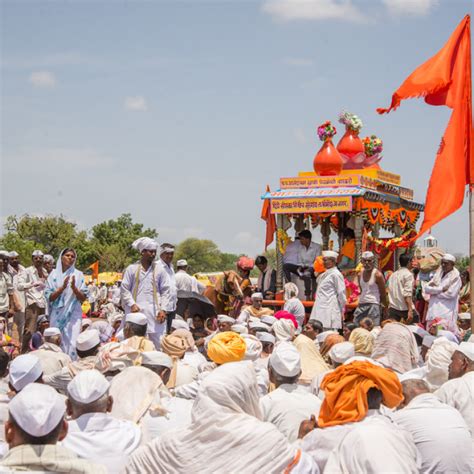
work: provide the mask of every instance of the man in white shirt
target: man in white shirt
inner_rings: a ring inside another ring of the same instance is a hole
[[[99,296],[99,290],[95,282],[94,280],[94,282],[90,282],[88,286],[88,300],[91,305],[91,313],[97,312],[95,311],[99,308],[97,308],[97,303]]]
[[[474,346],[474,342],[461,342],[456,351],[453,353],[449,367],[449,380],[442,385],[434,394],[443,402],[455,408],[460,412],[467,424],[471,433],[472,439],[474,439]]]
[[[346,301],[346,290],[344,278],[336,265],[338,256],[337,252],[331,251],[323,251],[323,264],[327,270],[318,277],[318,284],[315,302],[311,312],[310,318],[321,322],[325,329],[338,329],[342,328],[342,317],[345,309]]]
[[[14,289],[11,277],[7,270],[8,264],[8,259],[6,251],[3,255],[0,255],[0,317],[5,319],[5,325],[7,325],[7,321],[14,315],[14,301],[13,297]]]
[[[43,333],[44,339],[44,343],[33,354],[40,359],[40,360],[44,375],[49,375],[60,370],[72,362],[70,357],[61,350],[61,334],[58,328],[53,327],[51,328],[46,328]]]
[[[201,294],[205,291],[205,286],[201,283],[193,276],[189,275],[187,272],[188,268],[188,264],[185,259],[181,259],[177,261],[177,271],[175,277],[176,287],[177,291],[196,292]]]
[[[258,256],[255,261],[255,266],[259,269],[260,273],[257,283],[257,292],[262,293],[265,299],[274,299],[276,291],[276,271],[269,265],[268,260],[265,256]]]
[[[312,233],[308,230],[304,230],[299,233],[299,238],[301,245],[299,249],[299,262],[298,275],[304,280],[305,290],[305,295],[307,300],[313,300],[313,297],[315,289],[316,279],[313,266],[316,259],[321,253],[321,245],[318,244],[312,241]]]
[[[29,351],[29,342],[33,333],[36,332],[38,316],[45,313],[47,303],[44,294],[45,285],[48,274],[43,267],[43,258],[44,254],[39,250],[35,250],[32,254],[32,265],[19,275],[17,289],[25,292],[26,303],[25,314],[25,325],[22,346],[22,352]]]
[[[263,416],[263,421],[271,422],[287,437],[290,442],[297,441],[300,423],[312,415],[318,416],[321,403],[319,399],[297,383],[301,372],[301,357],[295,346],[289,342],[281,342],[275,348],[269,358],[268,367],[270,380],[277,388],[260,399],[260,404]]]
[[[16,330],[17,334],[14,333],[14,327],[9,327],[9,334],[13,335],[14,338],[21,342],[23,335],[25,320],[25,297],[24,292],[18,290],[18,285],[19,275],[27,269],[20,264],[19,255],[16,251],[9,252],[9,260],[8,273],[11,275],[14,292],[15,306],[15,312],[11,326],[16,325]]]
[[[166,280],[166,289],[161,294],[161,317],[166,319],[166,331],[169,335],[171,331],[171,324],[175,316],[177,303],[177,291],[175,274],[172,263],[174,255],[174,247],[170,244],[165,243],[161,245],[160,252],[160,258],[157,263],[157,266],[161,271],[163,275],[163,279]]]
[[[391,417],[397,424],[412,434],[415,443],[421,455],[422,465],[420,473],[435,473],[448,472],[467,473],[471,471],[472,461],[472,451],[471,436],[466,423],[458,410],[440,401],[430,390],[426,382],[418,379],[410,379],[402,382],[402,386],[404,398],[404,408],[393,413]]]
[[[283,263],[283,270],[286,282],[291,282],[291,275],[294,274],[298,276],[297,272],[299,264],[299,260],[300,256],[299,254],[301,243],[297,236],[294,241],[290,242],[286,247],[285,252],[282,259]]]
[[[110,384],[104,376],[96,370],[83,370],[67,386],[67,413],[72,419],[69,423],[68,433],[62,443],[67,448],[74,452],[81,458],[103,464],[108,468],[109,472],[118,472],[126,462],[129,455],[133,453],[140,445],[142,436],[140,428],[130,421],[121,420],[113,417],[110,413],[114,401],[109,394]]]
[[[400,268],[391,275],[388,281],[389,305],[389,317],[399,322],[403,321],[409,324],[413,321],[413,299],[414,277],[411,271],[411,263],[412,259],[410,255],[406,254],[401,254],[399,260]]]
[[[124,273],[121,288],[122,305],[126,314],[133,312],[140,312],[146,315],[148,321],[147,326],[147,336],[154,344],[158,350],[160,346],[160,338],[164,334],[166,327],[166,315],[161,310],[160,305],[163,306],[163,295],[168,292],[169,281],[165,274],[155,261],[157,247],[157,243],[153,240],[147,237],[141,237],[131,245],[141,253],[141,261],[128,266]]]
[[[437,318],[441,318],[445,321],[444,328],[457,333],[457,324],[459,300],[459,294],[462,284],[459,272],[454,266],[456,260],[454,256],[450,254],[444,254],[441,260],[441,266],[435,273],[433,277],[425,288],[425,293],[429,295],[429,304],[426,316],[426,319],[429,329],[431,321]]]

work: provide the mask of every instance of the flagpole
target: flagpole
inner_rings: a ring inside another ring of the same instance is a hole
[[[469,267],[470,271],[469,275],[470,281],[474,276],[474,198],[471,186],[469,189],[469,213],[470,229],[469,233],[470,239],[470,262]],[[470,301],[471,325],[471,330],[474,335],[474,318],[472,317],[474,306],[474,293],[471,282]]]

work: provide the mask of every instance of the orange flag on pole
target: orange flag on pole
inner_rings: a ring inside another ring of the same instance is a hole
[[[429,183],[426,199],[424,219],[417,237],[461,207],[465,192],[465,186],[474,184],[472,109],[471,57],[470,38],[470,16],[466,15],[444,46],[437,54],[420,66],[410,75],[393,95],[389,109],[377,109],[378,113],[383,114],[395,109],[400,105],[401,100],[416,97],[424,97],[425,102],[431,105],[445,105],[453,110],[439,147]]]
[[[98,279],[99,271],[99,261],[96,261],[87,268],[93,269],[92,270],[92,275],[93,279],[97,280]]]
[[[273,242],[276,229],[276,222],[275,215],[271,214],[271,210],[270,199],[265,199],[262,208],[261,214],[261,218],[266,221],[266,230],[265,251],[269,245]],[[269,187],[267,184],[266,192],[271,192]]]

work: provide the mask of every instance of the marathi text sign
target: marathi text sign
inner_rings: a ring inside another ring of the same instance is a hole
[[[352,176],[342,176],[320,177],[292,177],[280,178],[280,189],[291,189],[306,188],[348,186],[356,186],[360,184],[359,176],[356,175]]]
[[[271,214],[309,213],[343,212],[352,210],[352,196],[336,196],[328,198],[327,197],[313,198],[295,198],[271,199]]]

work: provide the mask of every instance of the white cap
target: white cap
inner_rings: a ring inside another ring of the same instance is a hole
[[[260,331],[256,333],[257,340],[258,339],[263,343],[270,343],[275,344],[276,340],[275,336],[267,332],[261,331]]]
[[[472,342],[461,342],[457,348],[455,349],[459,352],[460,352],[469,359],[474,362],[474,343]]]
[[[225,322],[233,324],[237,323],[235,322],[237,321],[233,318],[229,316],[225,315],[218,315],[217,317],[217,321],[220,322]]]
[[[141,237],[133,242],[131,247],[139,251],[140,253],[145,250],[157,250],[158,245],[157,242],[152,239],[148,237]]]
[[[460,320],[471,320],[471,314],[467,312],[462,312],[464,313],[459,313],[458,318]]]
[[[277,320],[278,319],[273,316],[269,315],[264,315],[266,316],[262,316],[260,319],[261,322],[266,324],[270,326],[271,327]]]
[[[252,301],[254,299],[259,299],[263,300],[263,294],[260,292],[256,292],[252,294],[251,297]]]
[[[17,357],[11,362],[9,370],[9,380],[11,384],[18,393],[20,391],[29,384],[35,382],[42,375],[43,371],[39,358],[31,354],[25,354]]]
[[[44,256],[44,253],[40,250],[35,250],[32,252],[32,256],[35,257],[39,256],[42,257]]]
[[[260,321],[258,322],[250,322],[249,324],[249,328],[252,329],[262,329],[266,331],[269,331],[271,328],[266,324]]]
[[[234,324],[233,326],[232,324],[231,330],[239,334],[247,334],[248,332],[248,330],[246,326],[242,324]]]
[[[422,341],[422,345],[428,348],[430,348],[435,340],[436,338],[436,337],[429,334],[424,336]]]
[[[79,334],[76,341],[76,349],[80,351],[86,351],[92,349],[100,344],[100,336],[99,331],[94,329],[90,329]]]
[[[171,357],[163,352],[159,351],[151,351],[147,352],[142,352],[142,359],[141,364],[144,365],[157,366],[161,366],[169,368],[173,368],[173,361]]]
[[[79,372],[67,386],[67,391],[68,397],[79,403],[86,404],[94,402],[103,396],[110,388],[110,384],[104,376],[98,370],[92,369],[94,370],[83,370]]]
[[[160,247],[160,255],[164,253],[173,253],[175,250],[174,246],[170,244],[162,244]]]
[[[366,251],[362,253],[361,258],[366,259],[375,258],[375,256],[373,252],[369,251]]]
[[[16,251],[12,251],[8,253],[9,258],[14,258],[19,256],[19,255]]]
[[[46,262],[54,262],[54,258],[53,256],[49,254],[45,254],[43,259],[45,263]]]
[[[33,437],[41,437],[49,434],[56,428],[64,417],[66,409],[66,405],[63,397],[58,394],[54,388],[44,384],[31,383],[11,400],[8,406],[9,412],[12,417],[21,429]]]
[[[254,336],[249,334],[243,334],[242,337],[245,341],[246,347],[245,355],[244,356],[244,360],[249,360],[253,361],[257,360],[260,356],[262,351],[262,344],[260,340]]]
[[[342,342],[334,345],[329,351],[329,356],[333,362],[338,363],[344,363],[348,359],[355,355],[355,350],[354,345],[350,342]]]
[[[126,323],[130,322],[131,323],[143,326],[144,325],[146,325],[148,321],[146,315],[143,315],[145,314],[138,312],[134,312],[136,313],[130,313],[126,315],[125,320]]]
[[[326,250],[327,251],[323,251],[322,254],[323,257],[337,259],[338,257],[338,253],[334,251]]]
[[[293,377],[299,374],[301,370],[301,358],[299,353],[295,346],[291,343],[286,341],[281,341],[274,349],[269,359],[269,364],[274,371],[279,375],[283,377]]]
[[[365,361],[369,362],[374,365],[381,367],[383,367],[383,365],[379,362],[369,357],[360,355],[356,355],[356,356],[351,357],[344,362],[343,365],[347,365],[353,362],[358,361]]]
[[[61,335],[59,328],[53,327],[49,327],[45,329],[43,334],[45,338],[46,337],[49,337],[54,336]]]
[[[423,338],[427,335],[429,335],[429,332],[417,325],[409,325],[408,328],[411,332],[418,335]]]
[[[174,329],[185,329],[189,331],[189,326],[187,322],[181,319],[175,319],[177,318],[173,319],[171,326]]]
[[[5,250],[0,250],[0,257],[9,258],[9,252]]]
[[[92,323],[91,319],[87,318],[83,318],[81,322],[81,327],[88,326],[86,325],[91,325]]]
[[[322,344],[325,340],[330,334],[337,334],[337,331],[331,330],[327,330],[329,331],[324,331],[316,336],[316,339],[319,344]]]
[[[178,266],[176,267],[184,267],[188,266],[188,264],[186,260],[184,259],[179,259],[181,260],[178,260],[176,265]]]
[[[451,254],[447,253],[443,255],[441,259],[443,261],[447,261],[455,263],[456,262],[456,258]]]

